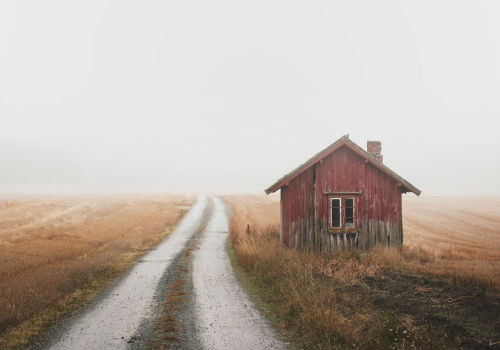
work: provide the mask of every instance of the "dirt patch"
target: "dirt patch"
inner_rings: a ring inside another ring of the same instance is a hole
[[[393,339],[394,348],[404,345],[419,348],[446,348],[485,349],[500,348],[499,340],[500,334],[500,292],[492,290],[487,290],[473,286],[458,285],[444,280],[422,275],[405,273],[386,269],[379,276],[363,278],[364,286],[357,288],[368,294],[373,301],[371,305],[386,317],[385,322],[389,324],[384,328],[391,333],[386,335],[388,339]]]

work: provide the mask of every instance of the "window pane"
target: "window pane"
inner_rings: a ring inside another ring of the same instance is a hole
[[[336,208],[340,207],[340,199],[334,198],[336,199],[332,199],[332,207],[338,207]]]
[[[346,219],[346,221],[348,217],[350,218],[354,217],[353,216],[354,209],[351,207],[352,208],[347,207],[345,209],[345,213]]]
[[[344,221],[344,226],[347,227],[355,227],[355,219],[354,198],[350,197],[352,198],[345,198],[345,205],[344,216],[345,214]]]
[[[332,227],[340,227],[340,208],[332,208]]]
[[[354,218],[352,217],[346,217],[345,220],[345,227],[354,227]]]

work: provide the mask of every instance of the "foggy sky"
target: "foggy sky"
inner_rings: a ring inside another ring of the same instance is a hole
[[[0,2],[0,192],[122,192],[167,191],[259,192],[346,133],[363,148],[367,139],[381,140],[385,164],[429,195],[500,195],[500,20],[500,1],[245,1],[6,1]]]

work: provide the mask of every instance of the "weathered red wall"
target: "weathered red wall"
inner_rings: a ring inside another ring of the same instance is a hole
[[[387,244],[400,247],[402,243],[401,206],[401,192],[396,181],[378,169],[348,147],[343,146],[290,181],[288,185],[281,188],[282,208],[282,241],[285,246],[305,249],[326,250],[355,247],[367,249],[377,244]],[[336,233],[328,232],[328,197],[324,192],[360,192],[357,203],[358,227],[357,232],[344,232]],[[315,192],[314,187],[315,181],[317,187]],[[316,203],[316,219],[314,207]]]

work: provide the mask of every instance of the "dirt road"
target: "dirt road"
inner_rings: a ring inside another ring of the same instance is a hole
[[[226,248],[226,242],[229,230],[229,212],[225,204],[218,198],[211,197],[214,205],[211,217],[205,231],[198,251],[195,252],[193,260],[193,282],[196,318],[202,349],[284,349],[285,345],[278,339],[251,303],[234,276]]]
[[[171,262],[184,248],[188,240],[199,230],[204,212],[208,204],[208,199],[203,197],[198,199],[169,237],[155,249],[143,257],[130,272],[109,294],[81,316],[72,322],[68,329],[64,330],[58,340],[49,346],[50,349],[71,349],[75,350],[84,349],[126,349],[131,338],[145,318],[151,317],[151,309],[156,288],[161,278]]]
[[[153,327],[156,307],[161,301],[159,296],[164,294],[164,281],[169,279],[173,269],[189,243],[200,230],[206,221],[208,213],[208,223],[201,237],[200,245],[193,255],[189,275],[191,280],[185,307],[187,316],[183,317],[185,325],[181,325],[184,340],[174,348],[187,349],[281,349],[286,347],[276,336],[256,310],[235,278],[226,248],[229,225],[228,209],[218,197],[207,198],[203,197],[198,199],[172,234],[154,250],[143,257],[130,272],[113,289],[96,301],[86,310],[82,310],[81,315],[70,320],[67,327],[53,332],[49,344],[40,347],[54,349],[134,349],[151,348],[151,341],[154,337]]]

